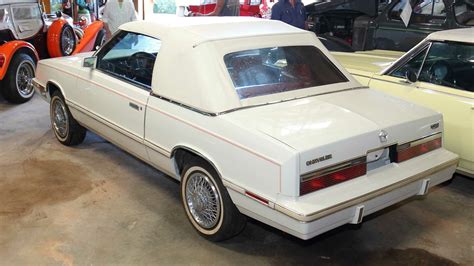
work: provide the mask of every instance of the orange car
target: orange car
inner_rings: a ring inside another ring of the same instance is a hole
[[[32,98],[34,91],[32,84],[32,79],[35,75],[35,66],[39,59],[72,55],[81,52],[92,51],[103,42],[104,35],[103,22],[95,21],[82,30],[75,27],[71,18],[60,13],[56,15],[45,15],[42,10],[37,0],[0,0],[0,92],[6,100],[12,103],[23,103]]]

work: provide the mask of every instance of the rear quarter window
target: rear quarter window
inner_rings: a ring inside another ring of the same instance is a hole
[[[240,99],[244,99],[259,96],[332,84],[349,81],[344,75],[319,49],[314,46],[287,46],[285,47],[276,47],[248,50],[230,53],[224,56],[224,61],[236,91]]]

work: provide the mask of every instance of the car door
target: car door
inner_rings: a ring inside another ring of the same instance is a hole
[[[148,158],[143,142],[144,134],[144,123],[146,106],[151,89],[152,74],[156,57],[161,44],[160,40],[134,33],[122,31],[114,36],[96,55],[96,68],[90,70],[84,79],[79,79],[77,84],[78,92],[75,96],[86,111],[94,119],[92,128],[111,141],[144,160]]]
[[[474,45],[451,42],[431,42],[414,52],[413,56],[408,56],[409,60],[395,66],[384,75],[376,75],[370,83],[371,87],[378,88],[392,94],[425,106],[443,113],[445,132],[444,138],[446,148],[460,155],[460,169],[469,169],[474,170]],[[417,73],[418,81],[412,84],[406,80],[405,73],[409,70]]]
[[[377,18],[377,27],[375,31],[375,45],[376,49],[394,50],[407,51],[424,39],[430,33],[448,28],[446,16],[448,7],[443,0],[418,0],[410,1],[411,5],[407,6],[409,0],[399,0],[393,2],[385,11],[384,13]],[[407,26],[403,20],[405,8],[409,16],[409,22]]]

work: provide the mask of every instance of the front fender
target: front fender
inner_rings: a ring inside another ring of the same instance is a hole
[[[39,59],[38,52],[37,54],[36,50],[33,45],[27,42],[23,41],[11,41],[1,45],[0,46],[0,57],[4,57],[4,62],[0,67],[0,80],[4,80],[3,79],[8,69],[10,63],[17,51],[23,48],[29,49],[35,56],[36,63]]]
[[[101,21],[96,21],[92,23],[84,30],[84,34],[83,37],[79,42],[74,52],[73,51],[73,55],[79,53],[88,52],[93,51],[95,47],[94,46],[98,33],[98,32],[104,28],[104,23]]]

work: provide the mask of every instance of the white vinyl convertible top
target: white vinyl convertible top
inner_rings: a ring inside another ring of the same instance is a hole
[[[121,30],[144,34],[162,41],[153,72],[152,83],[152,89],[154,93],[162,97],[188,106],[204,112],[217,113],[246,106],[303,97],[316,91],[300,90],[293,92],[283,93],[241,100],[237,94],[223,59],[226,54],[239,51],[282,46],[315,46],[332,59],[326,49],[312,32],[302,30],[279,21],[244,17],[158,17],[154,20],[130,22],[121,26]],[[334,62],[351,82],[323,88],[317,88],[317,93],[322,92],[360,86],[338,63]]]
[[[474,43],[474,27],[469,27],[471,28],[463,28],[459,29],[447,30],[435,32],[431,34],[427,37],[428,40],[449,41],[463,42],[468,43]]]
[[[273,20],[264,20],[256,18],[246,17],[179,17],[169,16],[159,19],[133,22],[122,25],[120,29],[128,31],[137,32],[161,39],[164,43],[168,39],[178,39],[187,43],[191,40],[194,46],[207,41],[266,35],[300,33],[307,32],[289,25]]]

